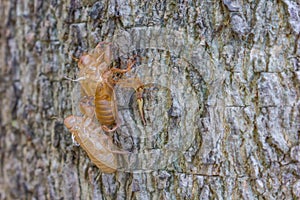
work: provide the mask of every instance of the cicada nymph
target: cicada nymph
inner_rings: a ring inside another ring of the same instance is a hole
[[[109,173],[113,173],[117,168],[116,159],[114,153],[124,154],[128,152],[119,150],[113,143],[110,137],[102,133],[102,129],[106,132],[114,132],[119,126],[117,107],[115,95],[115,87],[117,84],[123,87],[131,87],[135,89],[137,93],[137,101],[139,110],[143,122],[145,125],[145,121],[142,108],[143,108],[143,102],[142,98],[143,86],[142,82],[136,78],[115,78],[115,74],[123,74],[130,71],[135,62],[132,58],[128,61],[126,70],[113,67],[110,67],[113,59],[112,45],[106,42],[101,42],[91,51],[87,54],[82,55],[78,61],[79,73],[78,81],[80,82],[81,88],[81,99],[79,104],[83,117],[71,115],[66,118],[64,123],[73,135],[75,139],[86,152],[94,164],[104,172]],[[95,115],[101,126],[93,121]]]
[[[145,126],[145,121],[142,108],[143,108],[143,102],[142,98],[143,86],[142,82],[137,78],[131,79],[133,78],[123,78],[115,79],[115,74],[123,74],[130,71],[132,67],[135,63],[135,61],[129,59],[126,69],[120,69],[114,67],[110,68],[113,58],[112,47],[110,43],[102,42],[97,45],[95,49],[88,54],[84,54],[78,61],[79,73],[79,80],[81,85],[82,91],[82,96],[86,96],[94,98],[95,115],[102,127],[104,131],[109,132],[113,132],[118,128],[119,124],[118,118],[116,101],[115,94],[115,87],[117,84],[123,87],[131,87],[135,89],[137,93],[137,99],[139,111],[141,115],[141,118]]]

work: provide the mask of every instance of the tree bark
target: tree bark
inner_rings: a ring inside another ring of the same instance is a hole
[[[88,1],[70,0],[58,1],[0,0],[2,18],[0,37],[1,46],[0,57],[1,130],[0,199],[300,199],[300,44],[300,4],[291,0],[273,1],[151,1]],[[133,153],[135,166],[127,160],[119,163],[119,170],[112,174],[102,173],[91,161],[82,149],[73,145],[71,135],[62,122],[70,114],[79,115],[79,83],[68,80],[65,76],[75,79],[78,72],[77,63],[72,57],[79,57],[96,46],[101,41],[110,41],[114,46],[115,65],[122,66],[131,55],[138,55],[137,63],[128,77],[138,77],[145,83],[144,106],[147,127],[142,126],[136,107],[133,89],[115,87],[121,125],[113,136],[115,144]]]

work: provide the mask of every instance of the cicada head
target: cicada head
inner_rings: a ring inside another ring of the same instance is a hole
[[[69,130],[72,134],[72,138],[73,136],[77,142],[79,142],[78,137],[78,130],[79,132],[81,128],[80,127],[82,123],[83,120],[82,117],[71,115],[66,118],[65,117],[64,123],[65,125]]]
[[[72,132],[76,130],[77,128],[78,130],[78,128],[82,122],[82,118],[77,116],[71,115],[69,116],[66,118],[65,117],[64,123],[67,128]]]

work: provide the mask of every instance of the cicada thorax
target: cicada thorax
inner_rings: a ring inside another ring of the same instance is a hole
[[[113,55],[111,50],[112,48],[110,43],[104,42],[100,42],[96,47],[96,48],[91,51],[87,54],[82,55],[78,61],[79,73],[79,78],[82,89],[81,96],[94,96],[98,83],[103,81],[102,78],[102,74],[109,70],[109,66],[111,65],[113,59]]]
[[[108,129],[117,126],[117,106],[115,102],[115,97],[114,90],[113,86],[105,82],[103,82],[98,84],[96,89],[94,101],[95,109],[95,113],[96,117],[101,125],[107,127]],[[103,129],[107,132],[108,130]]]
[[[103,82],[103,74],[106,74],[108,70],[108,67],[106,63],[101,63],[93,62],[95,63],[91,63],[91,65],[80,68],[79,75],[79,79],[82,90],[81,89],[82,96],[94,96],[96,91],[97,86],[99,82]]]

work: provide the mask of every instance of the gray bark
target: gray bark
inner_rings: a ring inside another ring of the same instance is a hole
[[[300,194],[300,58],[300,3],[287,0],[277,1],[146,1],[86,1],[72,0],[58,1],[0,0],[1,20],[0,82],[1,106],[0,125],[1,129],[0,140],[1,153],[0,176],[0,199],[300,199]],[[71,114],[78,114],[78,84],[63,78],[67,76],[75,79],[78,71],[76,62],[72,59],[93,48],[101,41],[112,41],[115,46],[115,57],[125,61],[130,55],[139,54],[138,63],[130,76],[137,76],[146,83],[154,83],[162,87],[155,93],[148,87],[149,98],[145,96],[145,115],[149,124],[145,127],[141,126],[132,90],[116,88],[121,126],[114,136],[116,144],[137,154],[138,165],[133,166],[120,162],[120,171],[114,174],[104,174],[93,164],[82,149],[73,145],[70,132],[63,125],[64,118]]]

